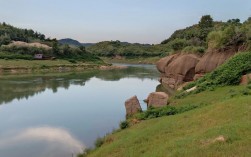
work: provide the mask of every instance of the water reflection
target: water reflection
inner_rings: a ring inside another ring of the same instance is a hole
[[[126,69],[113,70],[105,71],[90,71],[82,73],[75,73],[61,74],[49,76],[44,75],[30,76],[2,76],[0,79],[0,104],[8,103],[15,99],[19,100],[24,98],[28,99],[28,98],[43,92],[47,89],[51,89],[55,94],[58,90],[58,88],[68,89],[70,85],[77,85],[84,86],[87,81],[94,77],[107,81],[117,81],[123,78],[139,78],[143,80],[146,79],[157,79],[159,74],[153,66],[145,65],[145,68],[130,67]]]
[[[96,138],[104,136],[107,133],[118,127],[120,121],[124,120],[125,114],[124,104],[125,100],[134,95],[137,95],[141,103],[149,94],[155,90],[158,83],[159,72],[152,66],[142,66],[140,67],[130,67],[126,69],[107,71],[92,71],[81,73],[73,73],[33,75],[13,76],[0,76],[0,113],[0,157],[26,157],[30,156],[39,157],[71,157],[73,152],[77,152],[84,147],[92,147]]]
[[[29,148],[29,156],[45,157],[54,156],[68,157],[72,154],[76,154],[80,152],[81,152],[84,147],[84,144],[83,144],[72,136],[69,132],[64,129],[60,128],[46,127],[37,127],[35,128],[30,128],[23,130],[19,132],[12,133],[6,136],[2,137],[0,137],[0,155],[8,157],[6,156],[16,157],[25,156],[26,153],[24,152],[21,153],[16,151],[12,151],[13,148],[19,149],[23,149],[23,147]],[[45,147],[43,146],[46,145]]]

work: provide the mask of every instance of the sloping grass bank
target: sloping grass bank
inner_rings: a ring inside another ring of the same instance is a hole
[[[246,157],[251,156],[251,104],[250,87],[242,86],[229,86],[215,89],[215,91],[207,91],[191,95],[187,97],[179,99],[173,99],[171,105],[182,106],[201,104],[201,107],[193,109],[189,111],[170,116],[165,116],[142,121],[138,124],[132,126],[128,128],[109,135],[104,138],[104,142],[101,147],[89,153],[89,157],[167,157],[171,156],[212,157],[227,157],[231,156]],[[242,91],[249,89],[248,93]]]

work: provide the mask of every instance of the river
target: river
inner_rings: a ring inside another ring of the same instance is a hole
[[[119,123],[125,119],[125,110],[124,101],[132,96],[137,95],[144,110],[146,106],[143,101],[149,93],[155,91],[158,84],[158,80],[159,74],[154,65],[128,65],[127,69],[112,70],[106,71],[89,71],[82,73],[41,74],[17,75],[0,76],[0,157],[70,157],[76,154],[86,147],[93,147],[95,139],[104,135],[119,127]]]

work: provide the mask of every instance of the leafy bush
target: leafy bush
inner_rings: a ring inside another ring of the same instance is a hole
[[[248,84],[247,86],[248,87],[246,88],[251,90],[251,84]]]
[[[129,127],[129,123],[127,121],[123,121],[121,122],[120,123],[120,129],[125,129]]]
[[[74,64],[78,62],[77,61],[73,59],[68,59],[69,62]]]
[[[101,147],[104,143],[104,138],[100,138],[100,137],[96,139],[95,144],[96,149],[97,148]]]
[[[249,89],[247,87],[245,90],[244,88],[241,92],[242,95],[250,95],[251,94]]]
[[[187,111],[189,111],[196,108],[200,107],[202,105],[185,105],[187,106],[178,107],[172,106],[168,106],[160,108],[150,108],[146,111],[138,114],[136,116],[139,120],[143,120],[155,118],[159,117],[166,116],[174,115],[186,112]]]
[[[208,47],[213,48],[218,48],[222,45],[221,40],[222,36],[222,32],[220,31],[213,31],[209,33],[207,39],[208,43]]]
[[[188,46],[188,41],[184,39],[180,39],[178,38],[168,43],[170,46],[170,47],[176,51],[181,50],[185,47]]]
[[[6,59],[4,60],[13,59],[17,59],[32,60],[33,58],[33,56],[29,55],[14,54],[12,54],[8,53],[0,52],[0,59]]]
[[[203,54],[205,52],[205,48],[204,47],[196,46],[198,47],[194,46],[188,46],[186,47],[181,51],[187,53],[187,52],[190,53],[194,53]]]

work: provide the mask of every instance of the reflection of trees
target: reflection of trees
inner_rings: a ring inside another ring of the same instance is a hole
[[[135,68],[129,67],[131,68],[105,71],[89,71],[82,73],[78,73],[62,74],[51,76],[40,75],[36,76],[23,76],[3,77],[0,80],[0,104],[11,102],[12,100],[17,99],[19,100],[24,98],[29,99],[27,98],[32,97],[35,95],[43,92],[47,89],[51,89],[55,93],[57,92],[58,88],[62,88],[67,89],[72,85],[77,85],[84,86],[86,81],[90,80],[92,77],[96,77],[102,79],[102,80],[115,81],[119,80],[123,78],[137,78],[146,79],[144,78],[153,79],[157,79],[159,74],[155,69]]]
[[[157,79],[159,76],[159,74],[156,69],[146,68],[128,67],[130,68],[124,69],[118,69],[106,71],[101,71],[95,76],[103,80],[110,81],[115,81],[119,80],[123,78],[135,78],[146,79],[144,78],[151,79]]]

